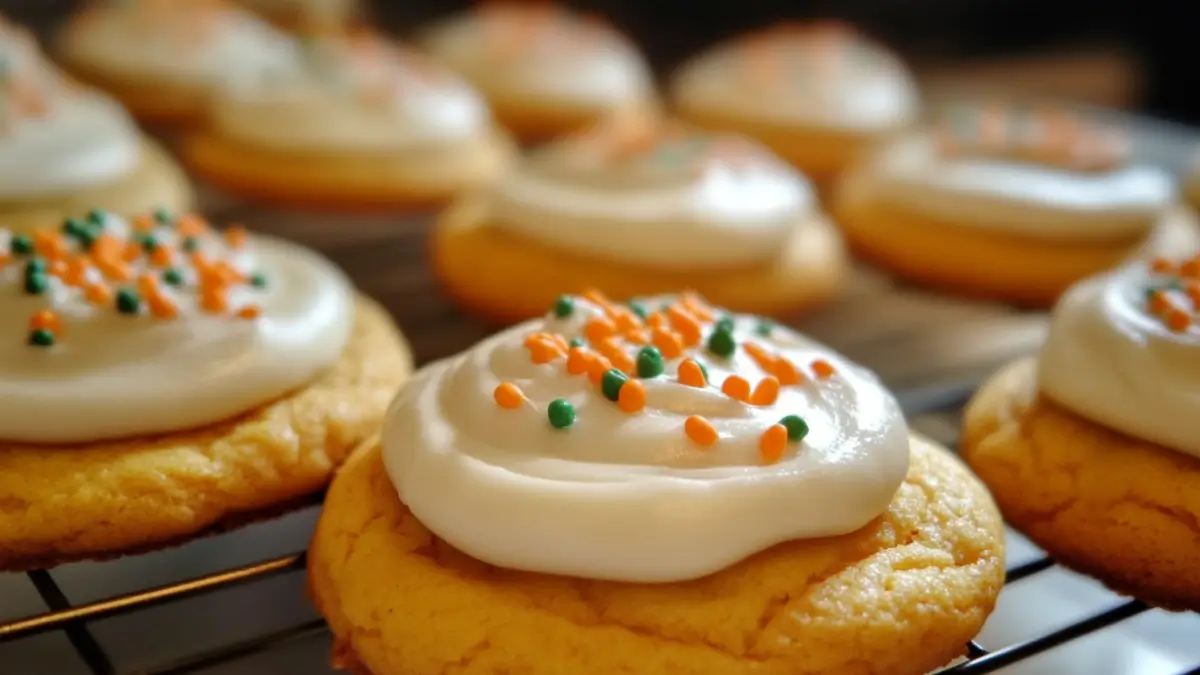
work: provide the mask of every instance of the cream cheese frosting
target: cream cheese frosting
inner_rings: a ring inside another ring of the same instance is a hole
[[[1151,262],[1139,261],[1077,284],[1058,302],[1039,362],[1039,388],[1047,397],[1097,424],[1200,458],[1200,435],[1195,418],[1200,414],[1200,257],[1178,262],[1158,259]]]
[[[909,458],[908,430],[896,401],[869,372],[804,336],[752,316],[728,315],[689,295],[616,305],[593,292],[580,297],[564,296],[545,317],[504,331],[458,356],[427,366],[402,390],[388,411],[382,438],[384,463],[402,501],[435,534],[469,555],[493,565],[536,572],[643,583],[685,580],[708,575],[782,541],[838,535],[856,530],[885,511],[906,474]]]
[[[0,438],[10,442],[79,443],[176,431],[229,419],[301,387],[339,357],[351,332],[353,307],[351,285],[337,268],[313,252],[277,239],[248,236],[237,227],[219,235],[194,215],[175,218],[163,213],[127,221],[110,213],[96,212],[29,236],[0,231],[0,339]]]
[[[670,269],[745,265],[773,258],[793,232],[816,210],[811,186],[801,175],[754,142],[738,136],[708,133],[656,121],[612,119],[590,130],[539,149],[494,188],[491,203],[496,224],[506,230],[579,254]]]
[[[905,124],[916,116],[919,96],[905,66],[888,51],[839,24],[824,23],[784,25],[718,45],[689,60],[677,71],[671,85],[674,97],[683,107],[782,125],[795,125],[861,132],[881,131]]]
[[[582,16],[553,5],[514,3],[489,3],[472,12],[447,19],[429,29],[423,42],[434,55],[467,77],[489,95],[527,102],[536,101],[593,107],[613,107],[630,101],[651,98],[653,89],[652,77],[645,60],[630,41],[597,19]]]
[[[81,87],[71,82],[43,57],[33,36],[0,18],[0,131],[0,199],[35,199],[94,185],[126,175],[136,167],[140,157],[141,140],[133,122],[120,106],[99,92]]]
[[[195,87],[210,87],[233,75],[273,68],[290,60],[295,47],[293,40],[250,13],[216,0],[189,0],[185,3],[166,0],[126,0],[98,5],[86,11],[70,24],[62,37],[62,48],[72,59],[92,68],[127,78]]]
[[[984,143],[967,146],[953,139],[948,142],[943,129],[932,129],[901,135],[879,147],[854,176],[859,188],[874,201],[958,225],[1055,240],[1096,241],[1132,238],[1147,234],[1177,198],[1173,179],[1160,168],[1130,164],[1122,159],[1089,154],[1078,147],[1096,148],[1096,136],[1079,134],[1077,139],[1062,140],[1045,134],[1016,148],[1002,136],[991,149]],[[1033,161],[1040,152],[1043,159]]]
[[[486,104],[463,79],[412,50],[389,43],[370,33],[331,35],[308,40],[299,58],[284,67],[237,79],[223,89],[212,107],[213,124],[221,134],[250,145],[285,150],[348,151],[368,153],[389,152],[433,144],[458,142],[478,137],[490,129],[490,115]]]

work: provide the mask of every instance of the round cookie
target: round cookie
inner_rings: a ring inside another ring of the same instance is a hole
[[[382,308],[355,293],[333,265],[296,245],[231,230],[220,236],[195,217],[146,216],[132,222],[97,211],[64,224],[63,232],[42,230],[32,237],[0,231],[0,286],[5,287],[0,365],[0,570],[29,569],[158,548],[282,512],[320,492],[349,452],[376,431],[390,396],[412,368],[408,347]]]
[[[1065,295],[1055,313],[1049,337],[1038,359],[1024,359],[1001,370],[978,393],[965,412],[962,456],[991,489],[1007,521],[1066,565],[1097,578],[1116,590],[1168,609],[1200,610],[1200,580],[1195,573],[1200,561],[1200,446],[1195,433],[1195,365],[1200,362],[1200,296],[1195,291],[1200,259],[1189,261],[1192,300],[1176,287],[1180,275],[1149,273],[1141,263],[1082,283]]]
[[[161,207],[174,211],[187,209],[193,196],[181,169],[156,145],[142,136],[123,108],[103,94],[73,82],[45,59],[31,34],[0,19],[0,59],[7,65],[0,74],[0,140],[0,224],[14,230],[26,230],[39,225],[56,224],[65,217],[96,207],[128,214]]]
[[[756,138],[824,186],[875,141],[913,122],[918,114],[917,90],[905,66],[885,49],[838,22],[785,23],[715,46],[684,63],[671,78],[670,96],[680,116],[705,128],[741,132]]]
[[[1047,307],[1074,282],[1118,264],[1153,247],[1162,252],[1195,250],[1199,238],[1193,217],[1179,204],[1170,176],[1157,168],[1129,164],[1127,139],[1117,133],[1060,109],[1011,109],[996,107],[961,107],[929,129],[903,134],[888,141],[848,172],[838,186],[832,211],[855,252],[898,276],[931,287],[1034,306]]]
[[[419,54],[366,32],[319,35],[305,43],[302,56],[288,68],[227,86],[213,102],[208,127],[184,138],[184,158],[199,175],[232,193],[257,201],[349,210],[377,210],[438,205],[458,192],[489,185],[509,162],[514,152],[510,139],[493,124],[486,104],[464,81]]]
[[[455,666],[470,672],[608,672],[694,675],[751,673],[924,674],[955,659],[983,624],[1003,583],[1003,525],[983,486],[947,451],[908,432],[897,405],[870,374],[826,349],[782,328],[763,331],[761,318],[728,315],[691,297],[669,304],[671,317],[685,312],[721,320],[704,321],[704,333],[727,333],[740,345],[758,345],[722,359],[697,346],[648,370],[642,353],[613,397],[608,383],[569,373],[583,348],[540,364],[556,338],[595,336],[594,322],[623,317],[622,308],[594,295],[563,299],[545,319],[503,333],[459,357],[424,369],[391,405],[380,442],[367,443],[351,457],[331,486],[308,556],[311,593],[335,636],[334,666],[371,675],[427,675]],[[767,352],[803,370],[804,382],[788,379],[773,401],[757,394],[746,404],[722,377],[758,379],[782,369],[765,361]],[[785,411],[807,421],[807,430],[778,426],[782,447],[759,439]],[[552,396],[573,406],[569,422]],[[716,440],[690,428],[712,424]],[[471,484],[470,501],[452,496]]]
[[[740,137],[702,132],[656,119],[618,117],[584,132],[535,150],[489,192],[464,196],[440,216],[432,235],[433,270],[450,295],[474,313],[503,323],[539,315],[561,290],[577,292],[593,286],[619,299],[691,288],[733,309],[776,315],[801,311],[830,299],[837,291],[848,267],[840,235],[819,210],[806,180],[758,145]]]
[[[632,43],[601,20],[549,3],[498,2],[481,4],[477,9],[442,21],[426,30],[421,42],[430,53],[468,78],[487,98],[498,121],[523,141],[540,141],[580,129],[617,110],[644,112],[658,107],[650,68]]]
[[[219,0],[204,0],[193,2],[165,2],[161,0],[133,0],[97,4],[72,17],[58,36],[56,52],[72,73],[118,98],[142,123],[193,126],[203,122],[207,102],[222,81],[288,62],[296,48],[292,40],[253,15]]]

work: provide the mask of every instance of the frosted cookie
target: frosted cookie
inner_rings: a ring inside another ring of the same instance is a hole
[[[508,163],[514,151],[509,137],[495,128],[486,103],[458,76],[411,50],[364,31],[317,37],[306,41],[302,58],[288,68],[243,80],[222,90],[212,105],[209,126],[184,140],[184,158],[199,175],[235,194],[256,200],[321,207],[368,210],[423,206],[440,203],[459,191],[488,185]]]
[[[672,100],[680,116],[704,127],[741,132],[756,138],[819,182],[825,182],[845,168],[870,143],[911,123],[918,114],[918,95],[906,67],[886,49],[836,22],[783,24],[718,45],[684,63],[674,75],[669,86]]]
[[[99,3],[72,17],[57,39],[57,52],[72,73],[114,94],[141,121],[153,123],[197,123],[202,119],[206,102],[218,84],[231,76],[273,67],[290,59],[295,47],[292,40],[250,13],[217,0],[124,0]]]
[[[1130,163],[1128,140],[1122,133],[1058,108],[963,107],[953,111],[931,128],[906,134],[888,142],[850,171],[839,186],[833,211],[853,247],[863,256],[899,276],[936,287],[1037,306],[1048,306],[1075,281],[1120,263],[1147,246],[1164,251],[1194,250],[1196,243],[1195,223],[1179,203],[1171,177],[1160,169]]]
[[[126,214],[158,207],[182,209],[190,205],[192,195],[184,175],[160,148],[142,136],[127,113],[105,94],[76,84],[45,59],[32,35],[0,18],[0,139],[0,226],[23,231],[37,224],[59,223],[62,218],[96,206]]]
[[[1039,356],[1010,365],[983,387],[967,410],[962,453],[991,489],[1007,520],[1068,566],[1099,578],[1115,589],[1169,609],[1200,610],[1200,449],[1196,420],[1200,413],[1200,257],[1138,262],[1078,284],[1065,294],[1055,309],[1049,335]]]
[[[432,54],[470,79],[487,97],[499,121],[523,140],[540,140],[579,129],[614,110],[649,109],[657,106],[652,77],[644,58],[625,37],[596,17],[579,15],[563,7],[547,3],[498,2],[481,4],[476,10],[442,21],[426,31],[422,43]]]
[[[757,313],[780,314],[807,308],[833,296],[844,274],[847,263],[840,236],[816,206],[809,184],[801,175],[754,142],[737,136],[702,132],[659,119],[613,117],[596,127],[535,150],[488,193],[465,196],[440,216],[433,237],[433,268],[451,295],[478,314],[505,322],[538,316],[562,288],[577,291],[594,286],[620,299],[692,287],[724,305]]]
[[[647,298],[625,306],[591,293],[560,298],[546,316],[502,332],[458,356],[427,366],[400,392],[387,413],[380,440],[357,451],[331,486],[308,558],[311,592],[335,635],[335,666],[373,675],[436,675],[467,661],[476,672],[732,675],[768,672],[921,675],[960,656],[991,610],[1004,578],[1000,518],[982,485],[945,450],[909,433],[897,403],[871,374],[820,344],[759,317],[729,314],[693,296]]]
[[[177,217],[162,211],[128,220],[97,210],[29,235],[0,230],[0,534],[0,570],[24,569],[157,548],[279,512],[323,490],[337,464],[379,426],[389,398],[411,369],[407,347],[382,308],[359,296],[337,268],[313,252],[284,241],[249,235],[236,226],[219,233],[193,214]]]

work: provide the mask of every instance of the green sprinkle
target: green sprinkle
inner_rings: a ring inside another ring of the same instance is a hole
[[[31,254],[34,250],[34,245],[32,239],[26,235],[14,235],[11,239],[10,245],[12,253],[16,255],[26,255]]]
[[[573,405],[565,399],[560,398],[552,401],[547,408],[547,414],[551,425],[557,429],[563,429],[571,426],[574,422],[576,417],[576,413]]]
[[[144,251],[151,253],[160,246],[158,239],[152,235],[144,235],[141,239],[141,244]]]
[[[169,285],[178,287],[182,285],[184,281],[182,273],[177,268],[167,268],[162,274],[163,281]]]
[[[786,427],[789,441],[795,442],[804,439],[809,432],[808,424],[800,417],[796,415],[787,415],[780,420],[780,424]]]
[[[38,329],[31,332],[29,336],[29,344],[34,346],[45,347],[49,347],[55,345],[55,336],[50,330],[42,329]]]
[[[41,272],[33,272],[26,275],[24,287],[26,293],[33,295],[39,295],[45,292],[49,286],[49,279],[47,275]]]
[[[569,296],[564,295],[559,297],[555,302],[553,308],[553,312],[557,318],[567,318],[573,314],[575,306],[574,300]]]
[[[722,330],[718,329],[712,332],[708,340],[707,345],[708,350],[719,357],[726,358],[732,356],[736,348],[736,341],[730,331]]]
[[[86,214],[87,221],[93,225],[101,228],[105,225],[107,218],[107,214],[103,211],[99,209],[92,209]]]
[[[635,301],[631,301],[627,304],[630,310],[641,319],[645,320],[648,316],[649,312],[647,308],[643,303]]]
[[[761,319],[757,324],[755,328],[755,332],[758,336],[765,337],[770,337],[772,334],[775,327],[774,323],[767,319]]]
[[[569,346],[572,348],[583,347],[586,345],[586,341],[582,338],[578,337],[574,337],[569,342]]]
[[[663,374],[664,370],[663,358],[659,349],[653,346],[646,346],[639,351],[636,362],[638,377],[643,378],[653,378]]]
[[[25,267],[25,272],[27,276],[35,274],[43,274],[47,271],[48,267],[47,261],[43,258],[39,257],[35,257],[28,260]]]
[[[702,362],[696,361],[697,366],[699,367],[706,383],[710,382],[708,371],[706,367]]]
[[[89,231],[88,224],[77,218],[69,217],[64,220],[62,227],[62,231],[68,236],[77,237]]]
[[[628,381],[628,377],[619,370],[613,368],[604,373],[601,380],[601,389],[604,396],[611,401],[617,401],[621,387]]]
[[[140,297],[137,292],[132,289],[127,288],[119,289],[116,295],[116,307],[119,312],[125,314],[137,314],[140,310],[142,302]]]
[[[726,316],[717,321],[714,328],[718,331],[727,332],[731,333],[734,329],[734,321],[732,317]]]
[[[193,252],[197,250],[200,242],[196,237],[186,237],[182,243],[182,247],[185,252]]]
[[[267,287],[267,281],[266,276],[261,273],[254,273],[250,278],[250,284],[256,288],[261,289]]]
[[[161,207],[154,210],[153,215],[154,219],[161,225],[171,225],[174,219],[170,212],[164,208]]]

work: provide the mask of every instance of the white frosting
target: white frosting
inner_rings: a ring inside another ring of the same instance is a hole
[[[132,120],[117,104],[99,92],[83,89],[69,82],[39,51],[32,37],[0,19],[0,60],[6,65],[0,76],[0,199],[36,199],[102,183],[126,175],[136,167],[140,157],[141,140]]]
[[[645,583],[691,579],[710,574],[782,541],[842,534],[859,529],[886,509],[907,472],[909,449],[907,427],[896,402],[871,374],[802,335],[777,327],[768,338],[756,336],[756,319],[738,315],[734,332],[739,344],[752,340],[803,367],[820,358],[836,366],[833,377],[784,387],[775,403],[756,407],[724,395],[719,384],[698,388],[677,382],[678,359],[666,359],[664,375],[641,380],[647,394],[643,411],[625,413],[583,375],[570,375],[562,358],[538,365],[523,344],[528,333],[546,331],[569,338],[583,334],[587,321],[602,314],[600,307],[578,299],[572,316],[528,322],[493,337],[461,355],[425,367],[399,395],[389,410],[382,438],[384,462],[402,501],[433,532],[470,556],[498,566],[547,573]],[[790,442],[779,462],[765,465],[758,446],[763,431],[791,413],[804,417],[812,431],[801,441]],[[710,382],[720,383],[733,372],[755,383],[766,374],[740,347],[728,361],[701,349],[684,352],[707,365]],[[715,445],[699,447],[684,432],[686,418],[703,415],[720,435]],[[560,430],[548,423],[547,404],[562,397],[576,409],[575,424]],[[497,406],[492,392],[503,382],[517,384],[528,398],[517,410]]]
[[[209,87],[230,77],[276,67],[294,58],[295,45],[291,39],[252,14],[223,4],[195,0],[167,3],[134,0],[98,6],[84,13],[68,27],[62,38],[63,49],[75,60],[90,67],[125,77],[189,86]]]
[[[1171,292],[1172,301],[1192,322],[1184,331],[1171,330],[1163,319],[1148,310],[1147,288],[1163,286],[1171,278],[1151,273],[1146,264],[1139,262],[1075,285],[1060,301],[1055,310],[1049,334],[1040,356],[1039,387],[1044,394],[1072,411],[1100,425],[1200,458],[1200,436],[1196,421],[1200,413],[1200,311],[1184,292]]]
[[[434,55],[467,77],[488,94],[516,100],[561,102],[570,105],[610,107],[652,96],[653,84],[648,65],[632,43],[614,31],[556,7],[526,7],[519,4],[499,4],[445,20],[427,32],[425,43]]]
[[[908,122],[917,114],[918,98],[915,86],[903,64],[883,48],[853,35],[797,30],[744,38],[718,45],[687,61],[677,72],[671,84],[675,100],[684,108],[783,125],[796,125],[863,132],[882,131]]]
[[[943,156],[932,133],[916,133],[902,136],[881,147],[854,178],[871,199],[962,226],[989,229],[1051,239],[1088,240],[1107,240],[1145,235],[1175,199],[1175,188],[1170,176],[1158,168],[1146,166],[1123,166],[1110,171],[1072,171],[1046,166],[967,156]]]
[[[25,292],[26,260],[15,254],[0,270],[0,424],[0,439],[11,442],[78,443],[176,431],[229,419],[301,387],[340,356],[353,324],[352,286],[337,268],[311,251],[280,240],[256,237],[230,255],[231,264],[243,273],[261,272],[268,281],[263,290],[244,283],[228,290],[229,311],[213,315],[198,308],[195,269],[180,260],[185,285],[178,288],[162,283],[162,294],[176,304],[178,316],[171,320],[148,313],[145,294],[141,313],[129,314],[87,302],[83,288],[67,285],[61,277],[50,277],[47,292],[37,295]],[[44,308],[58,313],[63,328],[55,345],[48,348],[29,344],[31,317]],[[216,260],[228,252],[219,237],[203,237],[200,251]],[[120,218],[109,215],[107,229],[123,238],[128,227]],[[171,228],[159,228],[154,234],[167,247],[179,243]],[[250,304],[262,309],[257,319],[240,318],[232,313]],[[131,264],[135,273],[161,274],[162,270],[150,267],[144,257]],[[0,251],[10,251],[9,234],[0,232]],[[100,280],[100,272],[92,267],[87,279]],[[130,281],[116,288],[138,287]]]
[[[494,189],[492,204],[496,224],[512,232],[583,255],[672,269],[744,265],[772,258],[814,208],[812,189],[802,176],[751,141],[731,136],[714,136],[688,131],[635,142],[645,146],[621,150],[622,140],[608,138],[608,131],[598,130],[538,150]]]
[[[380,38],[366,35],[353,38],[330,37],[311,41],[303,55],[287,67],[240,79],[223,90],[213,107],[212,122],[222,135],[253,145],[290,150],[324,150],[366,152],[386,152],[434,143],[454,142],[477,137],[491,126],[487,105],[464,80],[410,50],[386,43]]]

